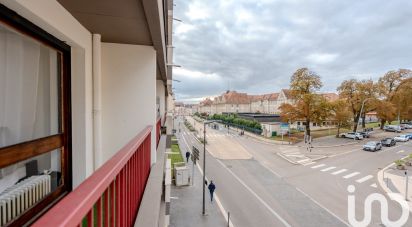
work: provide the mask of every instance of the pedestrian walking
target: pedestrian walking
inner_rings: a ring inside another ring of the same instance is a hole
[[[188,150],[185,155],[186,155],[186,156],[187,164],[190,156],[190,152]]]
[[[210,194],[211,202],[213,202],[213,194],[216,188],[215,184],[212,182],[214,181],[210,181],[210,183],[208,187]]]

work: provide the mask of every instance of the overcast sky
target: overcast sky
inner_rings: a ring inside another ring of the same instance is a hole
[[[375,79],[389,70],[401,68],[412,68],[412,1],[408,0],[204,0],[175,0],[174,17],[184,22],[174,21],[174,63],[183,67],[173,69],[173,78],[182,82],[173,84],[177,100],[188,102],[196,101],[201,98],[218,95],[228,89],[255,94],[277,92],[282,88],[288,88],[291,74],[300,67],[307,67],[320,75],[324,84],[323,91],[336,91],[336,87],[344,80],[352,78],[367,79]]]

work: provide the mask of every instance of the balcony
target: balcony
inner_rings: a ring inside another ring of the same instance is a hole
[[[34,227],[56,226],[158,226],[161,203],[165,146],[165,136],[161,137],[160,132],[160,127],[156,126],[156,138],[158,142],[157,161],[153,166],[150,166],[151,135],[153,126],[149,126],[144,129],[102,166],[96,171],[74,190],[66,196],[34,223]],[[161,123],[159,119],[156,123]]]

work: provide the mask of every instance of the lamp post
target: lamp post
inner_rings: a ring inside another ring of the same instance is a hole
[[[356,134],[359,125],[359,121],[362,116],[362,114],[364,107],[366,101],[372,98],[365,98],[367,99],[363,100],[361,107],[360,113],[357,123],[355,132]],[[356,140],[356,136],[355,135],[354,140]]]
[[[203,190],[202,207],[202,214],[205,215],[205,185],[206,179],[205,174],[206,176],[205,168],[206,170],[206,125],[212,123],[216,121],[205,121],[204,124],[204,136],[203,143],[204,147],[203,160]]]

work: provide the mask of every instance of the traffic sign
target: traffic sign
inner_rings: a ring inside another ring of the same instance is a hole
[[[200,153],[198,149],[194,146],[192,148],[192,155],[193,159],[198,160],[199,160],[199,157]]]

